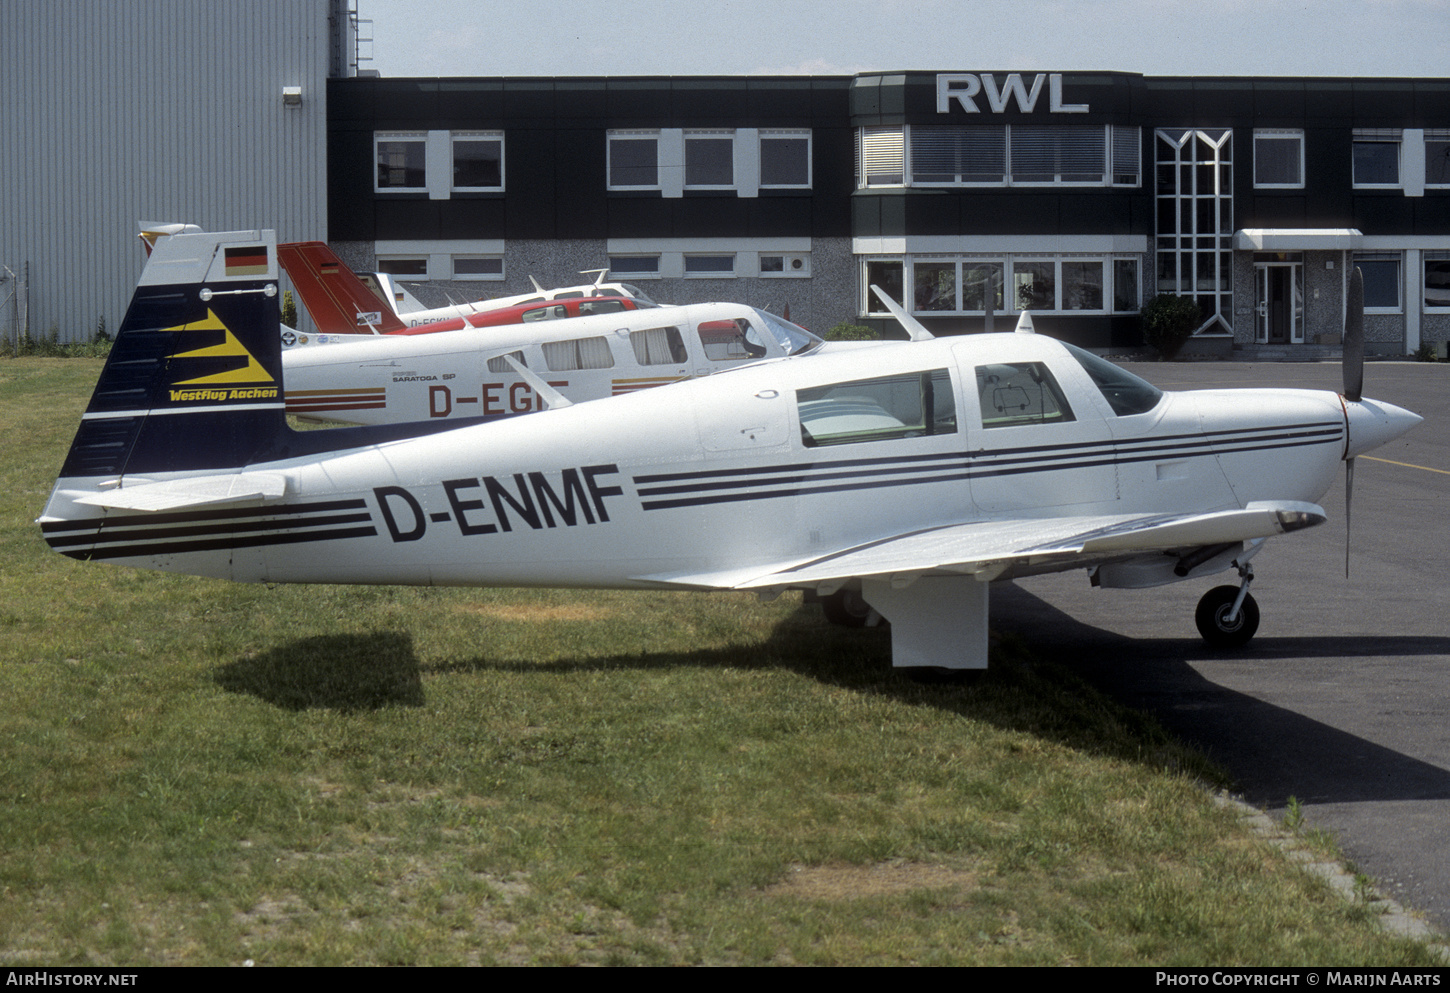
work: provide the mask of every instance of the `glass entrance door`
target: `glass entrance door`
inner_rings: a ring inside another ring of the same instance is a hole
[[[1303,280],[1302,263],[1257,263],[1256,268],[1256,311],[1257,319],[1256,340],[1260,343],[1299,344],[1304,342],[1303,313]]]

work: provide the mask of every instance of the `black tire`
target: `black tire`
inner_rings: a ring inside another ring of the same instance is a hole
[[[1257,631],[1260,621],[1260,612],[1252,595],[1246,595],[1235,624],[1230,625],[1225,620],[1240,590],[1234,586],[1221,586],[1210,590],[1200,600],[1195,613],[1195,619],[1198,630],[1208,644],[1217,648],[1238,648],[1248,643]]]
[[[849,628],[861,628],[865,626],[873,608],[862,598],[861,591],[843,588],[828,596],[821,599],[824,615],[830,623]]]

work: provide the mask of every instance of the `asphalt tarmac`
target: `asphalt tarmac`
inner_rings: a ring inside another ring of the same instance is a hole
[[[1350,860],[1384,892],[1450,933],[1450,590],[1450,526],[1450,364],[1371,362],[1366,367],[1364,395],[1412,409],[1426,419],[1407,435],[1355,461],[1351,578],[1345,579],[1345,499],[1342,478],[1321,501],[1330,520],[1318,528],[1273,539],[1254,559],[1253,593],[1263,615],[1258,635],[1245,648],[1233,653],[1212,650],[1198,637],[1192,617],[1198,598],[1212,586],[1238,583],[1233,571],[1148,590],[1092,590],[1083,572],[1052,575],[992,587],[993,628],[1009,631],[1078,668],[1089,681],[1125,704],[1151,712],[1169,729],[1206,752],[1234,777],[1244,798],[1280,817],[1292,795],[1303,805],[1305,826],[1332,831]],[[1268,386],[1341,389],[1338,363],[1143,363],[1126,366],[1164,389]]]

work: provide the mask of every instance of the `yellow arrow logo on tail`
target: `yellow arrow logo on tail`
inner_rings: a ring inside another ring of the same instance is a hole
[[[204,321],[162,329],[167,331],[218,330],[225,332],[224,342],[216,345],[175,354],[169,357],[175,359],[223,357],[245,357],[248,363],[243,367],[229,371],[177,382],[172,385],[197,385],[206,384],[276,382],[234,335],[209,308]]]

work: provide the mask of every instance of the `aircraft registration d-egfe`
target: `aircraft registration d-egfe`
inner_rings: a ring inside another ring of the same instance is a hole
[[[738,304],[712,303],[633,310],[541,322],[410,335],[386,335],[312,348],[287,348],[282,357],[287,411],[314,420],[377,424],[430,419],[487,417],[538,410],[557,395],[573,402],[598,399],[712,374],[748,362],[801,354],[826,347],[820,338],[765,311]]]
[[[1237,568],[1242,583],[1208,595],[1198,615],[1206,637],[1223,644],[1246,641],[1258,619],[1247,593],[1251,558],[1269,537],[1322,522],[1315,502],[1334,481],[1341,462],[1395,438],[1420,420],[1407,410],[1347,393],[1271,390],[1166,393],[1098,358],[1038,334],[995,334],[931,340],[904,314],[912,340],[750,364],[707,378],[465,427],[439,421],[294,433],[285,422],[277,322],[277,260],[271,231],[172,235],[155,247],[40,522],[46,542],[70,557],[246,581],[777,591],[803,588],[842,605],[847,592],[889,619],[895,666],[986,667],[989,581],[1085,567],[1100,586],[1149,586]]]

